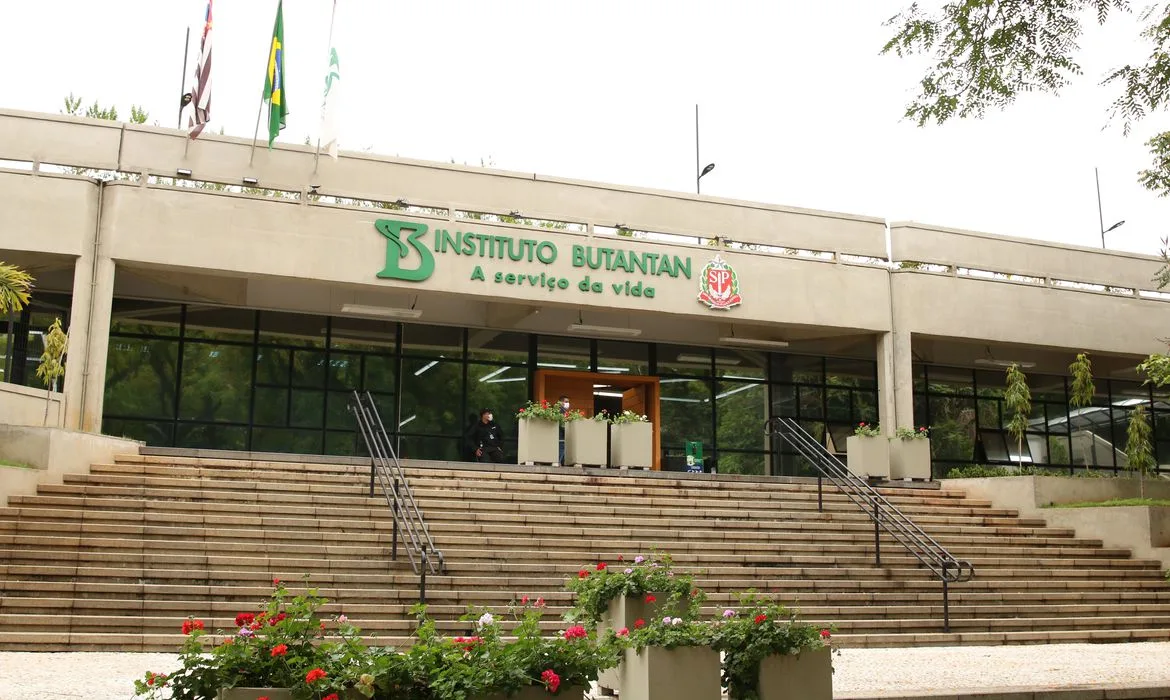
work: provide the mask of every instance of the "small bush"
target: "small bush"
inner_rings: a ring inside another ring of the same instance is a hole
[[[960,478],[987,478],[1021,476],[1045,476],[1087,478],[1117,478],[1118,475],[1104,469],[1095,470],[1087,469],[1080,469],[1071,474],[1067,470],[1029,466],[1021,467],[1010,467],[987,465],[970,465],[959,467],[952,467],[943,478],[953,479]]]

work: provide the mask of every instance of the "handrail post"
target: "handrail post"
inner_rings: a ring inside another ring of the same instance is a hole
[[[397,550],[399,535],[399,522],[400,514],[398,506],[398,486],[397,479],[393,479],[392,488],[394,495],[394,501],[392,505],[393,524],[392,541],[392,560],[397,560]]]
[[[880,505],[876,500],[874,503],[874,525],[875,547],[876,566],[881,567],[880,537]]]
[[[419,600],[420,604],[426,604],[426,583],[427,571],[429,567],[429,559],[426,551],[424,550],[422,554],[421,561],[422,565],[420,571],[420,587]]]
[[[945,634],[950,632],[949,615],[949,592],[947,570],[944,566],[942,579],[943,595],[944,630]]]
[[[375,477],[376,461],[372,456],[371,461],[371,465],[369,483],[369,497],[373,498],[375,493]]]
[[[818,501],[818,511],[823,513],[823,474],[818,473],[817,479]]]

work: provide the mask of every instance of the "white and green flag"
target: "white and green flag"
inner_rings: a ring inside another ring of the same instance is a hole
[[[325,80],[324,97],[322,108],[322,120],[319,138],[319,143],[336,162],[338,155],[338,150],[340,95],[341,82],[339,68],[338,52],[333,45],[332,19],[331,21],[330,36],[329,63]],[[334,16],[336,8],[336,0],[334,0]]]

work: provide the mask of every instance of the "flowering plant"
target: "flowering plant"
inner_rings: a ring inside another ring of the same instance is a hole
[[[915,430],[899,427],[896,431],[896,437],[903,440],[918,439],[926,439],[930,436],[927,427],[920,427]]]
[[[669,649],[677,647],[700,646],[712,646],[715,638],[715,628],[711,623],[684,619],[680,617],[663,616],[653,618],[646,624],[630,633],[630,645],[640,652],[648,646],[662,647]]]
[[[546,400],[536,401],[529,400],[517,413],[517,419],[524,419],[543,420],[555,422],[561,422],[565,419],[560,407],[550,403]]]
[[[862,422],[854,429],[854,435],[861,436],[875,437],[881,434],[880,426],[877,424],[873,424]]]
[[[584,412],[578,409],[571,409],[569,412],[563,415],[563,420],[565,423],[574,421],[586,419]]]
[[[337,640],[323,640],[327,627],[326,622],[316,617],[316,610],[327,601],[311,590],[291,598],[285,585],[274,579],[274,589],[266,606],[259,613],[241,612],[234,618],[235,629],[216,632],[224,637],[221,643],[206,651],[207,633],[201,620],[187,618],[180,628],[186,636],[180,652],[180,668],[168,674],[148,672],[134,684],[137,696],[153,700],[215,697],[222,688],[247,687],[271,687],[290,688],[296,698],[322,698],[335,691],[356,688],[368,697],[373,696],[373,688],[363,680],[373,681],[365,672],[362,660],[365,650],[358,638],[358,629],[349,623],[343,614],[335,618]]]
[[[627,409],[618,414],[615,414],[611,419],[612,424],[622,424],[648,422],[648,416],[646,415],[636,413]]]
[[[610,417],[607,410],[603,409],[597,412],[593,417],[592,420],[596,422],[601,422],[605,423],[610,421]]]
[[[795,612],[770,600],[759,598],[753,594],[747,594],[741,598],[740,610],[725,610],[720,621],[716,622],[712,646],[724,654],[722,682],[732,700],[759,700],[758,688],[760,664],[765,657],[773,655],[792,655],[831,647],[831,631],[798,621]]]
[[[582,568],[577,575],[566,582],[566,588],[576,594],[575,606],[567,613],[567,618],[595,625],[607,611],[610,601],[621,596],[645,596],[648,603],[657,603],[660,609],[674,611],[689,618],[695,617],[704,595],[695,588],[691,575],[675,575],[671,558],[666,554],[653,554],[649,557],[638,555],[627,563],[621,555],[612,566],[602,562]],[[655,596],[665,596],[659,601]]]

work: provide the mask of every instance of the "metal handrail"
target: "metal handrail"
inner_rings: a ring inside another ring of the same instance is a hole
[[[369,496],[374,497],[376,480],[379,484],[393,515],[392,560],[397,560],[399,533],[403,533],[408,557],[413,572],[420,577],[420,602],[426,602],[426,573],[439,574],[446,572],[444,555],[435,545],[372,397],[369,392],[361,393],[355,390],[348,409],[353,413],[371,459]]]
[[[873,520],[876,566],[881,566],[880,534],[882,529],[918,560],[942,582],[943,590],[944,632],[949,632],[949,584],[970,581],[974,575],[974,568],[968,561],[958,559],[865,481],[854,474],[792,418],[774,417],[765,422],[765,436],[785,438],[818,472],[818,510],[823,512],[823,480],[827,479]]]

